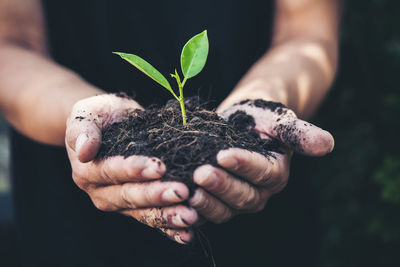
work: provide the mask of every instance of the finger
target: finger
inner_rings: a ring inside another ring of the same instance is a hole
[[[198,215],[196,211],[192,208],[186,206],[180,205],[167,207],[159,208],[151,208],[143,209],[125,210],[121,212],[128,216],[130,216],[134,218],[142,223],[154,228],[171,228],[176,229],[187,228],[191,226],[196,223],[198,219]]]
[[[194,175],[194,182],[224,202],[228,206],[236,210],[243,212],[258,211],[262,209],[266,202],[268,195],[266,190],[261,190],[250,184],[236,177],[225,171],[210,165],[203,165],[195,170]]]
[[[193,239],[194,237],[194,233],[192,229],[187,229],[177,230],[164,228],[160,228],[162,229],[158,229],[162,232],[168,237],[172,240],[176,241],[177,243],[185,245],[190,243]]]
[[[127,158],[120,156],[111,157],[104,160],[96,161],[92,161],[88,163],[77,163],[78,159],[72,157],[71,161],[74,166],[72,176],[76,184],[82,189],[86,191],[91,189],[87,187],[97,187],[106,185],[119,184],[130,182],[137,182],[153,180],[162,177],[166,170],[165,164],[158,159],[144,156],[138,156],[134,155]]]
[[[81,162],[87,162],[95,158],[96,155],[100,146],[101,138],[101,131],[104,127],[122,119],[128,110],[141,109],[142,107],[137,103],[131,99],[117,96],[112,94],[105,94],[79,100],[74,106],[72,111],[67,121],[66,140],[66,146],[76,152],[77,156]]]
[[[255,130],[269,135],[280,140],[281,141],[296,152],[313,156],[322,156],[332,151],[334,146],[334,139],[330,133],[310,123],[304,121],[297,118],[294,112],[281,104],[269,101],[250,100],[236,105],[235,105],[222,113],[223,117],[228,118],[237,111],[244,111],[249,115],[253,116],[256,125]]]
[[[274,156],[266,157],[258,153],[238,148],[232,148],[220,151],[217,155],[217,164],[232,173],[247,180],[251,183],[255,185],[264,187],[270,190],[276,190],[275,187],[282,187],[287,184],[290,168],[290,156],[286,154],[273,153]]]
[[[181,202],[187,199],[189,195],[189,190],[184,184],[177,182],[170,182],[152,181],[154,182],[138,183],[127,183],[120,185],[113,185],[95,188],[88,192],[95,206],[102,211],[118,211],[122,209],[134,209],[169,205]]]
[[[93,181],[93,183],[97,183],[102,182],[105,184],[118,184],[127,182],[140,181],[145,181],[151,179],[157,179],[161,177],[166,172],[166,167],[164,163],[157,158],[153,157],[141,156],[133,155],[125,159],[123,156],[116,156],[92,163],[96,168],[92,169],[99,172],[94,175],[88,175],[94,178],[102,177],[104,181]],[[88,177],[89,181],[92,178]]]
[[[87,162],[95,158],[100,146],[101,140],[101,131],[96,123],[93,118],[89,117],[84,117],[78,114],[75,114],[70,117],[68,125],[66,132],[66,145],[71,149],[76,152],[77,156],[81,162]]]
[[[226,205],[200,188],[198,188],[193,196],[189,200],[189,204],[199,212],[199,214],[209,221],[219,224],[227,221],[233,217],[233,211]]]
[[[272,131],[270,132],[272,136],[277,138],[285,144],[290,148],[299,153],[311,156],[322,156],[332,151],[334,147],[334,140],[332,135],[328,132],[312,124],[302,120],[298,119],[286,119],[281,121],[273,127]]]

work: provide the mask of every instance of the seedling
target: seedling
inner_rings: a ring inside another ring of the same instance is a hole
[[[123,59],[127,61],[148,76],[165,88],[167,89],[180,104],[182,115],[183,125],[185,125],[187,121],[186,111],[184,103],[183,88],[187,81],[189,79],[199,74],[205,65],[208,54],[209,48],[207,33],[206,30],[201,33],[196,35],[189,40],[182,49],[180,61],[181,61],[181,68],[183,76],[182,82],[176,68],[174,73],[170,76],[176,79],[179,91],[179,98],[171,87],[170,83],[168,81],[161,73],[145,60],[133,54],[114,52],[112,52],[118,55]]]

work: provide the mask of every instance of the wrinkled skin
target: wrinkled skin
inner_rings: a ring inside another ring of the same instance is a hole
[[[238,110],[243,111],[255,118],[255,128],[260,134],[262,138],[274,138],[282,141],[282,149],[285,153],[273,153],[274,157],[265,157],[258,153],[236,148],[220,151],[217,155],[217,162],[219,167],[208,165],[201,166],[196,169],[193,176],[194,182],[200,186],[189,202],[206,220],[216,223],[222,223],[241,213],[257,212],[262,210],[271,196],[281,191],[287,185],[290,166],[290,161],[293,151],[310,156],[321,156],[332,151],[334,144],[334,139],[330,133],[309,123],[297,118],[294,112],[287,108],[283,108],[278,112],[267,108],[255,107],[253,100],[246,103],[234,105],[221,113],[222,117],[227,118]]]
[[[188,228],[198,220],[198,213],[192,208],[179,204],[188,199],[189,191],[184,184],[177,182],[161,182],[160,180],[166,169],[165,165],[159,159],[140,156],[131,156],[127,158],[120,156],[113,157],[100,161],[94,160],[100,146],[102,129],[107,126],[122,119],[129,110],[140,108],[142,107],[131,99],[123,98],[108,94],[83,99],[75,104],[67,122],[66,139],[66,146],[72,169],[74,182],[89,195],[94,205],[100,210],[118,212],[131,217],[147,225],[159,229],[176,241],[183,244],[189,242],[192,237],[192,231]]]
[[[92,202],[99,210],[118,212],[131,217],[149,226],[159,229],[172,239],[182,244],[188,243],[193,237],[192,226],[199,221],[200,217],[215,223],[225,222],[237,214],[261,211],[270,197],[283,189],[287,183],[292,150],[308,155],[322,156],[333,149],[333,138],[328,132],[296,118],[295,114],[289,110],[284,115],[254,106],[250,103],[235,105],[220,114],[226,118],[239,109],[255,117],[256,129],[263,138],[276,138],[282,141],[283,154],[275,153],[274,157],[267,158],[257,153],[235,148],[220,151],[217,156],[218,167],[203,165],[196,169],[193,176],[194,182],[200,186],[189,200],[190,207],[179,204],[189,199],[189,190],[184,184],[177,182],[161,182],[160,179],[167,168],[159,159],[136,155],[125,158],[118,156],[99,161],[94,160],[100,146],[102,129],[114,122],[120,121],[129,110],[141,108],[135,101],[108,94],[87,98],[76,103],[67,122],[66,145],[72,168],[74,182],[91,197]],[[292,137],[282,133],[286,129],[281,126],[290,125],[301,142],[293,146]]]

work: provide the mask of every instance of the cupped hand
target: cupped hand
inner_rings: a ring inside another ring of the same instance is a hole
[[[117,96],[112,94],[105,94],[84,99],[76,103],[67,121],[66,138],[66,146],[72,169],[73,179],[76,184],[89,195],[93,203],[99,210],[117,212],[132,217],[141,222],[150,226],[161,230],[174,240],[183,244],[189,242],[193,235],[189,227],[197,221],[198,216],[195,209],[179,204],[188,199],[189,193],[188,189],[184,184],[177,182],[163,182],[159,180],[166,170],[165,164],[156,158],[135,155],[125,158],[121,156],[116,156],[101,160],[96,160],[96,155],[100,147],[102,129],[123,119],[129,111],[143,108],[131,99]]]
[[[283,153],[274,153],[267,157],[255,152],[237,148],[232,148],[220,151],[217,155],[218,167],[207,165],[200,166],[195,171],[193,177],[194,182],[200,186],[189,200],[190,205],[196,209],[202,217],[215,223],[221,223],[227,221],[236,214],[254,212],[262,210],[271,196],[281,191],[286,185],[288,181],[291,155],[295,152],[312,156],[322,156],[332,151],[334,144],[334,139],[330,133],[305,121],[298,119],[293,111],[277,103],[270,102],[266,105],[252,100],[231,107],[221,113],[224,118],[228,118],[237,111],[244,111],[255,119],[255,128],[262,138],[273,138],[280,141]]]

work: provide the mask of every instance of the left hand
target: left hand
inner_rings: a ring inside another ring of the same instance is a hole
[[[294,112],[285,107],[271,108],[264,108],[255,106],[253,100],[245,103],[235,105],[222,112],[221,116],[227,118],[232,114],[239,110],[253,116],[256,124],[254,129],[259,132],[262,138],[274,138],[279,140],[285,153],[273,153],[273,156],[267,157],[255,152],[237,148],[232,148],[220,151],[217,155],[217,163],[221,168],[208,165],[198,166],[193,175],[193,180],[199,187],[189,201],[190,205],[196,209],[206,220],[216,223],[222,223],[232,218],[235,214],[257,212],[262,210],[271,196],[281,191],[286,185],[288,181],[291,155],[295,152],[312,156],[322,156],[332,151],[334,144],[334,139],[330,133],[309,123],[297,118]]]

